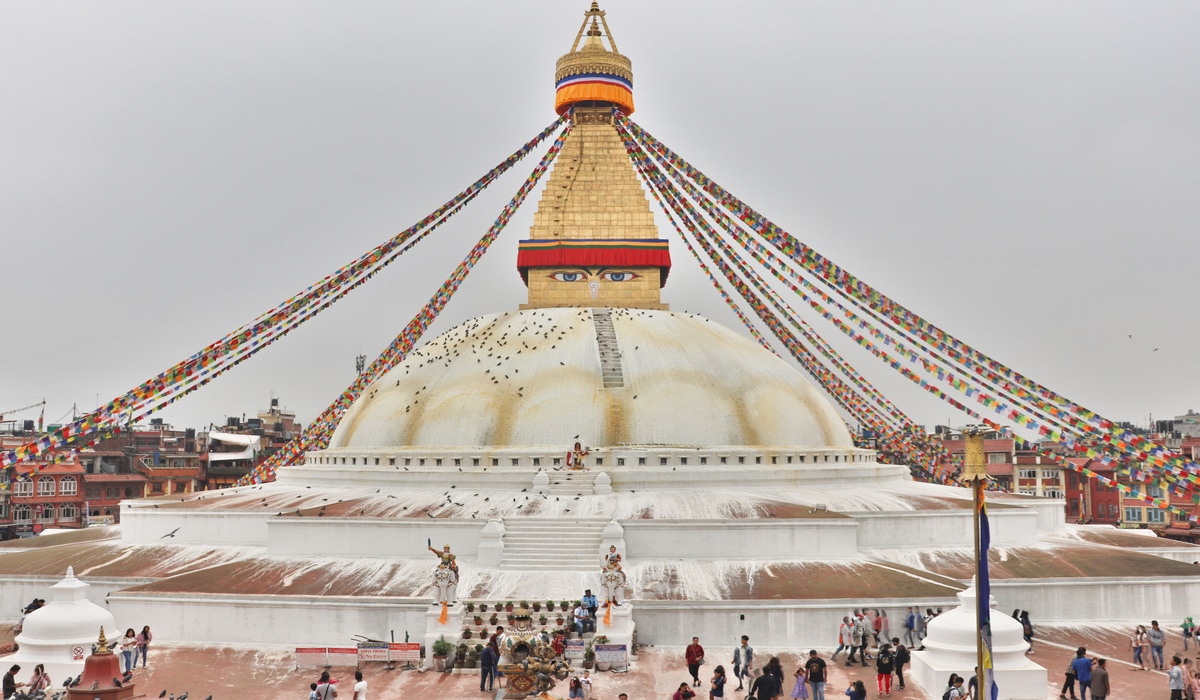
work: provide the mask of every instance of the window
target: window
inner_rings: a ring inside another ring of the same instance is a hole
[[[1056,488],[1044,489],[1044,496],[1048,498],[1060,499],[1064,497],[1062,491]]]
[[[1025,495],[1036,496],[1036,489],[1029,487],[1023,487],[1019,489],[1018,493]]]
[[[1126,507],[1124,510],[1124,520],[1128,522],[1142,522],[1142,509],[1139,507]]]
[[[1041,470],[1041,475],[1042,479],[1047,480],[1055,480],[1059,479],[1059,474],[1058,470],[1048,469]]]
[[[646,464],[646,458],[644,457],[639,457],[638,460],[638,466],[642,466]]]
[[[43,476],[38,479],[37,486],[38,496],[53,496],[55,493],[55,482],[53,478],[48,476]]]
[[[598,466],[603,466],[603,458],[596,458],[595,461],[595,465]]]
[[[701,457],[700,460],[700,464],[703,465],[707,465],[707,457]]]
[[[418,461],[418,466],[425,466],[425,461],[427,461],[423,458],[419,458]]]
[[[1154,498],[1163,498],[1163,489],[1159,486],[1151,485],[1147,487],[1147,494]]]
[[[660,465],[664,466],[668,464],[668,459],[665,457],[660,457],[659,460]]]
[[[1010,462],[1008,453],[987,453],[987,463],[992,464],[1004,464]]]
[[[727,463],[727,459],[724,455],[719,458],[720,465],[721,463],[722,465]]]
[[[60,521],[65,522],[75,522],[78,518],[78,512],[74,504],[68,504],[63,504],[60,508]]]
[[[74,476],[66,476],[61,479],[59,487],[59,491],[60,495],[76,495],[78,492],[78,485]]]
[[[55,506],[47,504],[42,506],[42,509],[40,513],[34,513],[37,515],[36,520],[42,523],[54,522],[56,513]]]
[[[395,466],[396,464],[396,459],[394,458],[389,458],[389,466]]]
[[[774,464],[778,464],[778,460],[777,456],[772,456],[771,458],[771,462],[774,466]]]
[[[186,493],[188,489],[189,482],[185,481],[176,481],[173,490],[174,493]]]
[[[1164,509],[1158,508],[1148,508],[1146,513],[1148,522],[1153,523],[1163,523],[1166,521]]]
[[[540,466],[540,458],[533,458],[533,466]]]
[[[739,456],[738,459],[738,464],[745,464],[745,457],[743,456]]]
[[[684,457],[683,457],[681,458],[680,459],[680,465],[687,465],[688,463],[688,458]]]
[[[436,459],[435,460],[435,466],[442,466],[442,461],[444,461],[440,458]]]
[[[380,465],[380,458],[374,458],[374,465],[376,465],[376,466]]]
[[[411,458],[404,458],[404,466],[410,466],[411,464]]]
[[[519,464],[519,459],[514,457],[511,461],[512,466],[518,466]]]
[[[32,481],[24,480],[16,482],[13,488],[13,493],[14,497],[29,497],[33,495],[33,485]]]
[[[32,509],[27,505],[18,505],[13,510],[14,521],[18,523],[29,523],[32,519]]]
[[[755,463],[757,464],[761,464],[762,462],[762,457],[760,456],[756,456],[755,459]]]
[[[499,464],[499,460],[498,458],[494,458],[491,460],[492,466],[498,466]]]
[[[106,489],[107,498],[112,499],[120,498],[121,495],[119,487],[111,487],[111,486]]]
[[[456,458],[452,461],[454,461],[454,466],[461,466],[461,458]]]
[[[160,494],[164,493],[163,482],[153,482],[151,485],[151,492],[153,493]]]
[[[617,459],[617,466],[625,466],[625,458],[621,457]]]
[[[478,458],[472,458],[472,466],[476,466],[476,467],[480,466],[480,459]]]
[[[1037,469],[1020,469],[1019,472],[1019,478],[1026,479],[1037,479]]]
[[[1116,519],[1118,515],[1118,506],[1114,503],[1109,503],[1109,518]]]

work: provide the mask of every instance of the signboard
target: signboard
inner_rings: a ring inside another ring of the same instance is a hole
[[[327,665],[327,649],[323,647],[318,648],[296,648],[295,652],[297,659],[297,665],[314,665],[323,666]]]
[[[623,644],[595,644],[593,647],[596,662],[605,662],[619,664],[623,665],[627,663],[627,646]]]
[[[77,646],[72,646],[72,661],[80,661],[84,660],[85,656],[85,650],[83,646]]]
[[[563,655],[566,660],[583,660],[585,649],[584,640],[580,639],[570,639],[565,642]]]
[[[368,641],[359,643],[357,649],[357,658],[359,662],[384,662],[388,661],[389,646],[387,642],[372,642]]]
[[[407,661],[420,662],[420,644],[416,643],[392,643],[388,645],[390,661]]]
[[[341,666],[353,666],[357,664],[358,658],[358,652],[357,648],[351,647],[344,648],[332,647],[327,649],[328,665]]]

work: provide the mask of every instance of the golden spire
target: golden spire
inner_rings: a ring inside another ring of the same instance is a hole
[[[109,653],[110,651],[107,646],[107,640],[105,635],[103,626],[101,626],[96,653],[101,654]]]

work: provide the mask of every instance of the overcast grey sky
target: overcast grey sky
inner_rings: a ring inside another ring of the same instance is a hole
[[[1199,407],[1195,268],[1200,260],[1200,4],[1193,2],[641,2],[610,0],[603,4],[620,49],[634,61],[637,122],[778,224],[897,300],[1005,363],[1109,417],[1142,421]],[[554,61],[568,49],[589,2],[204,2],[6,2],[0,4],[0,272],[4,302],[0,359],[0,411],[48,399],[47,421],[108,400],[191,354],[410,224],[458,192],[552,120]],[[415,251],[317,319],[161,415],[176,426],[202,425],[265,407],[272,393],[307,422],[352,380],[355,354],[376,355],[428,299],[512,194],[535,161],[530,158]],[[536,201],[533,197],[433,327],[437,333],[471,316],[514,308],[525,296],[514,267],[516,240],[526,236]],[[737,325],[680,244],[672,246],[676,266],[663,296],[673,306]],[[919,421],[964,420],[860,351],[848,356]]]

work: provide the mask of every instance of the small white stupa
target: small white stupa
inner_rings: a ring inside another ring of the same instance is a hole
[[[973,581],[971,586],[957,594],[961,604],[929,622],[927,635],[923,641],[924,650],[912,652],[911,676],[935,697],[940,697],[947,686],[950,675],[955,673],[969,680],[974,674],[976,663],[976,589]],[[1030,645],[1024,641],[1021,623],[1009,616],[995,611],[997,602],[992,597],[989,603],[993,610],[991,617],[993,663],[999,700],[1042,700],[1046,697],[1048,678],[1046,669],[1036,664],[1025,654]]]
[[[7,667],[18,663],[22,668],[20,681],[32,673],[37,664],[44,664],[54,686],[58,687],[68,676],[73,677],[83,672],[85,657],[89,656],[102,628],[108,634],[116,634],[115,618],[108,610],[87,600],[86,593],[90,585],[74,577],[73,567],[68,567],[65,578],[51,587],[51,599],[45,606],[28,614],[25,619],[22,633],[17,636],[18,651],[0,661]]]

